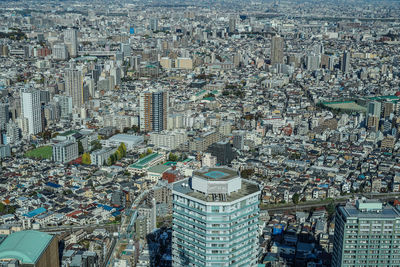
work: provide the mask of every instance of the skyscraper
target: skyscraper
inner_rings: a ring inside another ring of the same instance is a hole
[[[148,91],[140,93],[140,130],[146,132],[154,131],[155,132],[159,132],[167,129],[167,122],[169,101],[168,98],[168,92],[164,91],[156,91],[154,92]]]
[[[40,91],[30,88],[25,88],[21,90],[21,101],[22,117],[26,119],[28,128],[25,132],[31,135],[34,135],[42,131],[42,116],[40,98]]]
[[[350,69],[350,53],[346,51],[343,54],[341,61],[341,69],[343,73],[348,73]]]
[[[78,55],[78,40],[77,38],[78,34],[76,29],[69,29],[64,32],[64,43],[67,45],[69,54],[72,57],[77,57]]]
[[[158,31],[159,30],[158,19],[156,18],[152,18],[151,20],[150,18],[149,25],[150,30],[154,31]]]
[[[284,40],[282,37],[278,36],[273,36],[271,42],[271,64],[280,64],[284,63],[283,60],[284,41]]]
[[[234,17],[230,17],[229,20],[229,33],[234,33],[236,29],[236,19]]]
[[[9,105],[8,103],[1,103],[0,101],[0,130],[4,130],[6,125],[9,121],[10,120]]]
[[[65,86],[67,95],[72,97],[72,103],[73,107],[81,107],[84,103],[83,81],[81,71],[74,69],[69,69],[65,71]]]
[[[258,240],[259,202],[260,192],[258,184],[242,179],[234,170],[227,168],[204,168],[194,172],[193,177],[182,180],[173,184],[173,220],[172,253],[173,266],[257,266],[258,251],[259,247]]]
[[[363,199],[356,201],[355,205],[351,204],[347,204],[344,206],[339,206],[336,213],[332,267],[338,267],[363,266],[400,266],[400,211],[389,205],[383,205],[380,201]]]

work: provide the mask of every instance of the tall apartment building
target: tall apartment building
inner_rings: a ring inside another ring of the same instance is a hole
[[[84,104],[88,97],[88,95],[84,93],[83,83],[82,72],[78,70],[74,69],[69,69],[65,71],[65,86],[67,95],[72,97],[72,103],[73,107],[80,107]]]
[[[210,131],[200,135],[200,137],[196,138],[195,138],[190,142],[189,143],[189,150],[192,151],[202,152],[206,150],[207,150],[208,147],[214,143],[218,142],[222,139],[223,135],[220,132],[216,131]]]
[[[350,53],[346,51],[347,52],[344,52],[342,57],[341,60],[341,69],[343,73],[348,73],[350,69]]]
[[[283,37],[277,36],[273,36],[271,42],[271,63],[272,65],[276,64],[280,64],[284,63],[283,60],[284,42],[284,41]]]
[[[53,161],[58,162],[65,163],[69,162],[78,158],[79,153],[78,148],[78,143],[73,141],[67,140],[62,142],[53,145],[53,153],[52,157]]]
[[[72,57],[77,57],[78,55],[78,33],[76,29],[69,29],[64,32],[64,42],[66,45],[68,49],[69,55]]]
[[[369,266],[400,266],[400,214],[399,210],[389,205],[384,205],[377,200],[370,200],[362,199],[356,201],[355,205],[351,204],[347,204],[344,206],[339,206],[336,213],[332,267]]]
[[[229,33],[234,33],[236,29],[236,18],[234,17],[230,17],[229,20]]]
[[[260,192],[258,184],[242,179],[234,170],[227,168],[204,168],[194,172],[193,177],[178,181],[173,184],[173,220],[172,253],[173,266],[250,266],[257,266],[258,251],[259,247],[258,240],[259,202]]]
[[[152,132],[150,131],[159,132],[167,129],[167,120],[169,107],[169,103],[168,92],[164,91],[158,91],[150,92],[152,91],[148,91],[140,93],[140,130],[146,132]]]
[[[29,128],[24,131],[30,135],[34,135],[40,133],[42,130],[42,116],[40,98],[40,91],[30,88],[26,88],[21,90],[21,104],[22,116],[25,120],[27,128]]]
[[[183,143],[187,142],[187,135],[186,131],[164,131],[159,133],[152,132],[154,133],[150,133],[150,142],[148,143],[152,144],[157,147],[164,147],[168,149],[173,150],[177,148]]]
[[[1,103],[0,101],[0,130],[4,130],[6,125],[9,121],[10,120],[9,103]]]
[[[68,50],[66,45],[64,44],[55,44],[53,47],[53,59],[58,60],[67,60],[69,55],[68,54]]]

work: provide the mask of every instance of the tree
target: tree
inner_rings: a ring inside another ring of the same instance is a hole
[[[107,161],[107,165],[110,166],[113,164],[112,161],[111,157],[109,157]]]
[[[300,197],[298,193],[295,193],[292,198],[293,203],[296,205],[299,203]]]
[[[82,164],[89,165],[91,164],[91,158],[89,153],[84,153],[82,157]]]
[[[91,151],[97,150],[102,148],[102,147],[101,143],[97,140],[95,140],[91,142]]]
[[[332,217],[334,215],[335,211],[335,205],[333,201],[331,202],[326,206],[326,210],[328,214],[329,217]]]
[[[118,148],[118,150],[121,154],[121,158],[125,156],[126,156],[126,145],[122,142]]]
[[[116,150],[115,154],[114,152],[114,157],[116,160],[120,160],[122,157],[122,152],[120,150]]]
[[[79,155],[83,154],[84,153],[84,149],[81,141],[79,139],[78,144],[78,151]]]
[[[246,170],[242,170],[240,174],[242,178],[246,178],[245,179],[249,178],[254,174],[254,170],[252,169],[244,169]]]
[[[178,156],[172,153],[170,153],[169,156],[168,160],[171,161],[175,162],[178,161]]]

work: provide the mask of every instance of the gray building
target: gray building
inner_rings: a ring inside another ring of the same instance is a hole
[[[58,162],[65,163],[69,162],[78,158],[78,144],[79,143],[68,140],[62,142],[54,144],[53,147],[53,161]]]
[[[363,266],[400,266],[400,214],[399,210],[388,204],[384,205],[377,200],[360,199],[362,200],[357,200],[355,204],[347,204],[344,206],[338,206],[335,219],[335,226],[332,267],[338,267]]]

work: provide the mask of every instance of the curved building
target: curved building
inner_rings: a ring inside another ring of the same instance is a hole
[[[42,232],[29,230],[27,231],[22,231],[13,233],[6,237],[0,245],[0,262],[10,262],[8,261],[18,260],[20,266],[28,267],[59,267],[58,241],[57,237]]]
[[[194,172],[193,177],[179,181],[173,184],[173,225],[172,248],[173,266],[228,266],[232,267],[239,266],[257,266],[259,243],[258,239],[260,190],[258,184],[241,178],[234,169],[225,168],[204,168]]]

